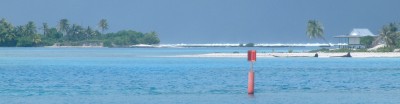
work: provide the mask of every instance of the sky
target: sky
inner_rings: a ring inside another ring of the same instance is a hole
[[[309,39],[306,35],[306,31],[307,21],[313,19],[320,21],[323,25],[325,30],[325,36],[329,42],[334,43],[339,41],[332,36],[341,35],[346,35],[354,28],[369,28],[374,34],[378,34],[381,27],[391,22],[399,22],[400,18],[400,0],[1,0],[0,9],[0,18],[4,18],[15,25],[21,25],[25,24],[29,21],[34,21],[39,27],[43,22],[47,22],[51,26],[57,26],[58,21],[64,18],[69,19],[70,23],[79,25],[96,27],[100,19],[107,19],[109,26],[108,32],[115,32],[129,29],[142,32],[149,32],[153,31],[157,32],[162,44],[185,43],[245,43],[249,42],[260,43],[309,43],[324,42],[320,39]]]

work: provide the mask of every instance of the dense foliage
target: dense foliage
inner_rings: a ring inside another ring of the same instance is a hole
[[[109,28],[108,25],[107,20],[103,19],[98,23],[99,30],[94,29],[89,26],[85,27],[75,24],[71,25],[67,19],[61,19],[58,23],[57,27],[49,27],[47,23],[43,23],[41,27],[37,27],[35,23],[30,20],[26,25],[14,26],[3,18],[0,21],[0,46],[13,47],[25,47],[48,46],[54,45],[65,46],[75,46],[90,45],[112,47],[125,47],[130,45],[141,44],[159,44],[160,41],[156,33],[157,32],[144,33],[138,32],[131,30],[122,30],[118,32],[114,33],[103,33]],[[41,33],[38,33],[38,29]]]
[[[385,47],[400,48],[400,32],[398,31],[399,25],[395,23],[390,23],[390,24],[383,26],[380,33],[378,38],[377,41],[384,41],[385,43]]]
[[[254,47],[256,45],[253,43],[249,43],[245,44],[241,43],[240,42],[239,47]]]
[[[366,47],[366,48],[370,48],[371,47],[374,40],[374,37],[370,36],[364,36],[366,37],[361,37],[360,39],[360,43]]]
[[[253,43],[248,43],[244,46],[247,47],[254,47],[256,45]]]

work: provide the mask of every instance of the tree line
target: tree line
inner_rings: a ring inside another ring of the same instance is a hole
[[[381,43],[384,43],[385,47],[382,47],[382,50],[387,51],[392,51],[396,48],[400,48],[400,32],[399,30],[400,24],[396,23],[393,22],[383,26],[380,30],[380,31],[377,37],[368,36],[362,37],[361,36],[360,43],[364,45],[368,48],[370,48],[377,45]],[[326,43],[326,41],[324,37],[324,29],[322,23],[316,20],[309,20],[307,23],[307,29],[306,31],[307,35],[310,39],[315,38],[319,38],[323,39]]]
[[[0,21],[0,46],[5,47],[35,47],[56,45],[61,46],[71,46],[94,45],[101,45],[107,47],[126,47],[130,45],[141,44],[159,44],[160,41],[156,32],[143,33],[131,30],[123,30],[113,33],[104,33],[110,28],[106,19],[101,19],[97,25],[99,27],[96,29],[89,26],[83,26],[76,24],[70,24],[69,19],[61,19],[58,23],[56,27],[51,27],[46,23],[42,23],[41,26],[37,26],[33,21],[29,21],[26,25],[13,26],[10,22],[3,18]],[[38,30],[42,32],[40,34]]]

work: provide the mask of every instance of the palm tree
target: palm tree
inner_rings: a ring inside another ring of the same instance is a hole
[[[10,29],[8,33],[5,35],[6,39],[11,40],[17,39],[15,38],[17,37],[14,32],[11,32],[14,30]]]
[[[379,41],[383,40],[385,42],[385,46],[388,47],[394,47],[396,44],[396,40],[398,37],[399,32],[398,34],[397,31],[398,29],[395,23],[391,23],[388,25],[383,26],[383,29],[382,27],[381,32],[377,40]]]
[[[11,23],[8,23],[3,17],[0,21],[0,42],[5,42],[3,41],[11,40],[15,39],[16,35],[14,34],[15,32],[14,33],[14,28]]]
[[[306,32],[308,37],[311,39],[317,38],[321,38],[322,39],[326,42],[326,40],[323,36],[324,34],[324,30],[323,26],[319,21],[315,20],[309,20],[308,23],[307,28],[307,32]]]
[[[89,25],[85,31],[86,37],[85,36],[86,40],[91,37],[95,35],[95,34],[91,27]]]
[[[49,32],[49,28],[47,23],[43,23],[43,28],[42,26],[43,30],[43,35],[47,37],[47,36]]]
[[[33,21],[29,21],[28,24],[25,25],[26,32],[25,35],[30,36],[34,35],[35,33],[36,35],[37,30],[36,32],[36,27]]]
[[[36,34],[34,35],[33,36],[33,43],[34,41],[35,45],[39,45],[37,44],[41,42],[41,39],[40,35]]]
[[[82,26],[75,24],[73,24],[70,28],[68,32],[66,33],[70,35],[66,36],[71,40],[79,40],[84,38],[81,38],[85,36],[83,36],[84,34],[84,28],[83,30]]]
[[[6,22],[4,18],[0,21],[0,43],[6,41],[7,28],[6,30],[5,26]]]
[[[59,22],[57,30],[59,30],[57,31],[63,33],[63,36],[67,35],[68,29],[69,31],[69,26],[68,19],[61,19]]]
[[[19,37],[20,37],[24,35],[26,30],[25,30],[24,26],[16,26],[15,29],[15,34]]]
[[[103,35],[104,33],[105,32],[103,31],[108,30],[108,24],[106,19],[101,19],[98,25],[98,26],[102,32]]]

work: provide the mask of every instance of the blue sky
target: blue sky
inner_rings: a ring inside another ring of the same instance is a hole
[[[373,33],[377,34],[382,26],[391,22],[399,22],[400,18],[400,0],[2,0],[0,6],[0,18],[4,18],[16,25],[20,25],[25,24],[29,21],[33,21],[38,25],[46,22],[55,27],[57,23],[60,19],[67,18],[72,23],[87,26],[95,27],[99,20],[103,18],[108,20],[110,27],[109,32],[115,32],[119,30],[130,29],[143,32],[157,31],[161,39],[161,43],[245,43],[249,42],[264,43],[306,43],[323,42],[319,40],[311,40],[306,37],[306,22],[311,19],[316,19],[323,23],[326,37],[329,41],[334,42],[338,41],[331,36],[347,34],[354,28],[369,28]]]

